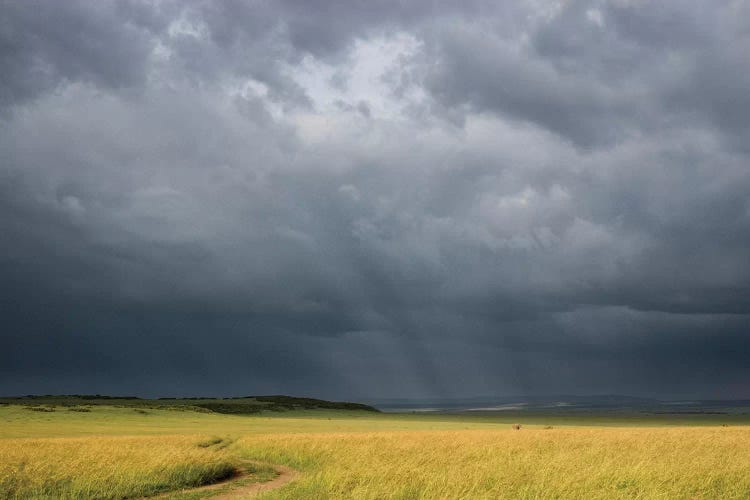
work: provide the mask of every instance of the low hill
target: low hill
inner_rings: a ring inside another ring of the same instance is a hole
[[[355,410],[373,412],[380,412],[375,408],[361,403],[328,401],[319,399],[279,395],[220,398],[205,397],[144,399],[132,396],[106,396],[98,395],[31,395],[16,397],[0,397],[0,404],[13,404],[42,409],[56,406],[79,407],[102,405],[144,408],[165,408],[179,410],[191,410],[230,414],[255,414],[265,411],[281,412],[295,410]]]

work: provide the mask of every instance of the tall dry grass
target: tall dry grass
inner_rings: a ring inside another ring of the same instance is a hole
[[[446,499],[543,498],[750,498],[750,428],[591,428],[455,431],[275,435],[242,440],[237,444],[247,456],[297,467],[303,471],[303,477],[287,488],[269,494],[268,498]]]
[[[750,426],[720,427],[725,421],[711,415],[700,420],[705,427],[613,427],[634,424],[633,419],[611,417],[607,427],[571,427],[564,424],[601,422],[600,418],[583,415],[561,419],[516,420],[519,416],[483,418],[406,415],[363,415],[344,413],[324,413],[247,417],[153,410],[144,415],[127,408],[97,407],[86,413],[63,411],[45,413],[0,406],[0,498],[126,498],[186,487],[227,473],[235,456],[289,465],[303,472],[295,482],[268,494],[267,498],[387,498],[750,498]],[[211,439],[213,434],[243,436],[228,448],[226,440]],[[660,419],[644,423],[679,424],[684,420]],[[520,430],[511,429],[515,421],[523,424]]]
[[[234,470],[234,461],[226,449],[206,444],[205,436],[160,436],[156,437],[101,437],[34,439],[5,439],[0,441],[0,498],[15,499],[39,498],[58,499],[80,499],[84,498],[117,499],[140,497],[166,491],[208,483],[230,476]]]

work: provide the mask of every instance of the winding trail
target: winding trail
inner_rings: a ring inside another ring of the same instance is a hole
[[[243,460],[241,465],[254,465],[272,467],[278,473],[276,477],[268,481],[236,485],[251,477],[252,473],[244,469],[238,474],[224,481],[199,487],[169,492],[151,498],[168,498],[172,495],[190,493],[205,492],[207,497],[211,500],[235,500],[252,498],[261,493],[279,488],[295,480],[299,475],[298,471],[287,466],[251,460]],[[213,490],[225,490],[228,486],[230,489],[211,496]]]
[[[260,465],[269,465],[274,468],[277,474],[275,478],[269,481],[252,483],[235,488],[222,494],[210,497],[213,500],[224,500],[246,498],[253,497],[261,493],[282,487],[294,480],[299,476],[299,472],[289,467],[275,464],[268,464],[252,461],[246,461],[245,463]]]

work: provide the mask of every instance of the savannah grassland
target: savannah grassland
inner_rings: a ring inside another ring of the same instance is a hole
[[[750,498],[750,426],[746,416],[695,416],[678,420],[665,416],[644,417],[560,416],[517,416],[388,415],[356,411],[311,410],[241,416],[162,409],[92,406],[88,412],[57,408],[54,412],[32,411],[16,405],[0,406],[0,498],[133,498],[183,488],[228,476],[236,465],[247,459],[290,466],[301,472],[300,478],[282,488],[262,494],[262,498],[366,498]],[[272,471],[259,467],[256,480],[272,478]],[[510,424],[518,420],[525,425],[520,431],[512,430]],[[178,493],[173,498],[197,498],[192,494]]]

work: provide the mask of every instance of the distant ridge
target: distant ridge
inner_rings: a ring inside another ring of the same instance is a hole
[[[365,404],[350,402],[329,401],[320,399],[279,395],[230,397],[226,398],[198,397],[168,398],[149,399],[132,396],[110,396],[95,394],[97,395],[30,395],[14,397],[0,397],[0,404],[20,404],[30,406],[82,406],[109,405],[144,408],[197,410],[228,414],[254,414],[266,411],[279,412],[297,410],[341,410],[379,412],[376,408]]]

